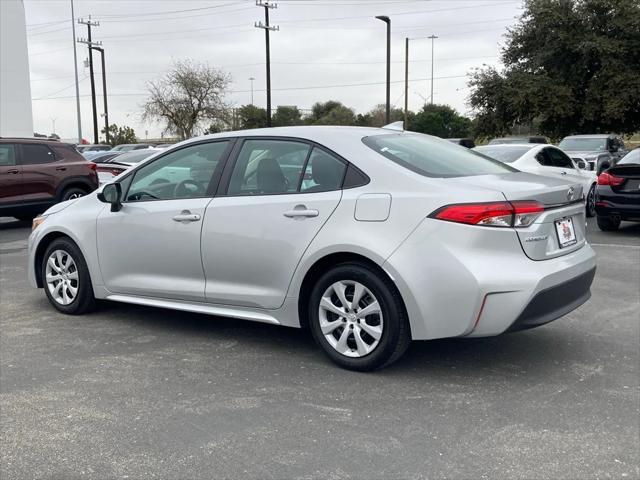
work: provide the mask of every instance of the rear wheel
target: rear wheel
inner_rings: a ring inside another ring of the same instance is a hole
[[[82,196],[86,195],[86,191],[83,189],[79,187],[69,187],[62,192],[61,197],[61,201],[65,201],[82,197]]]
[[[89,312],[95,305],[95,299],[88,269],[83,256],[76,244],[70,238],[58,238],[49,245],[44,255],[41,269],[42,281],[46,295],[52,305],[61,312],[74,315]]]
[[[391,281],[367,265],[359,263],[346,263],[334,267],[319,278],[310,295],[309,308],[309,324],[315,340],[329,357],[337,364],[348,369],[360,371],[368,371],[388,366],[403,355],[411,343],[409,324],[400,295]]]
[[[595,194],[596,186],[594,183],[589,190],[586,201],[586,216],[589,217],[593,217],[596,215],[595,206]]]
[[[608,217],[598,216],[597,219],[597,224],[600,230],[605,231],[613,231],[618,230],[621,222],[619,218]]]

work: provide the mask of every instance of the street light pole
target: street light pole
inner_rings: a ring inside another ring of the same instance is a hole
[[[249,79],[251,83],[251,105],[254,105],[254,82],[255,78],[253,77],[249,77]]]
[[[386,124],[390,124],[390,71],[391,55],[390,51],[391,45],[391,22],[389,16],[376,16],[375,18],[380,20],[386,23],[387,27],[386,28],[386,85],[386,112],[385,114]]]
[[[76,100],[77,120],[77,124],[78,144],[82,143],[81,115],[80,103],[79,86],[78,73],[76,43],[75,23],[74,8],[73,0],[70,0],[71,6],[71,14],[72,18],[71,21],[72,27],[73,45],[74,49],[73,52],[74,64],[75,82]]]
[[[438,38],[437,36],[433,35],[426,37],[432,40],[431,41],[432,44],[431,47],[431,88],[430,103],[433,104],[433,99],[434,77],[434,40]]]
[[[403,126],[406,131],[408,128],[408,95],[409,73],[409,39],[407,36],[405,39],[405,78],[404,101],[404,124]]]

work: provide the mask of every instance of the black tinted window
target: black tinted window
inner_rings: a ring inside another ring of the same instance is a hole
[[[544,149],[542,150],[536,154],[536,159],[540,165],[551,167],[555,166],[553,160],[549,154],[548,149]]]
[[[553,148],[548,148],[547,151],[551,157],[553,161],[553,166],[560,168],[573,168],[573,165],[569,157],[561,151],[557,149]]]
[[[319,192],[337,190],[341,188],[345,172],[346,165],[340,160],[318,148],[314,148],[309,158],[300,190],[302,192]]]
[[[363,173],[351,164],[349,164],[345,177],[343,184],[343,189],[359,187],[365,185],[369,182],[369,178]]]
[[[52,151],[46,145],[22,144],[22,150],[21,163],[26,165],[31,164],[43,164],[55,161],[56,159]]]
[[[458,146],[450,142],[425,135],[407,133],[370,136],[363,139],[364,143],[378,153],[406,168],[422,175],[430,177],[452,177],[508,173],[518,171],[502,163]]]
[[[15,161],[15,146],[10,144],[0,144],[0,166],[14,166],[16,162]]]

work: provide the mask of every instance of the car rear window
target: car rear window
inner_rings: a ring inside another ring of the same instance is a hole
[[[396,163],[412,171],[428,177],[454,177],[508,173],[519,171],[511,167],[465,148],[444,140],[420,134],[402,133],[370,136],[363,139],[364,143],[373,150]]]
[[[536,145],[532,144],[529,146],[519,146],[515,147],[511,146],[485,146],[475,147],[473,150],[489,157],[500,161],[504,163],[512,163],[521,157],[532,148]]]

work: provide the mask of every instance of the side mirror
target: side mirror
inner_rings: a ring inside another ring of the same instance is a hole
[[[587,165],[583,160],[578,160],[577,162],[577,166],[581,169],[586,170],[588,170]]]
[[[121,199],[122,193],[122,189],[120,183],[116,182],[111,184],[106,185],[103,189],[96,197],[102,202],[111,204],[111,212],[116,212],[120,210],[122,206]]]

